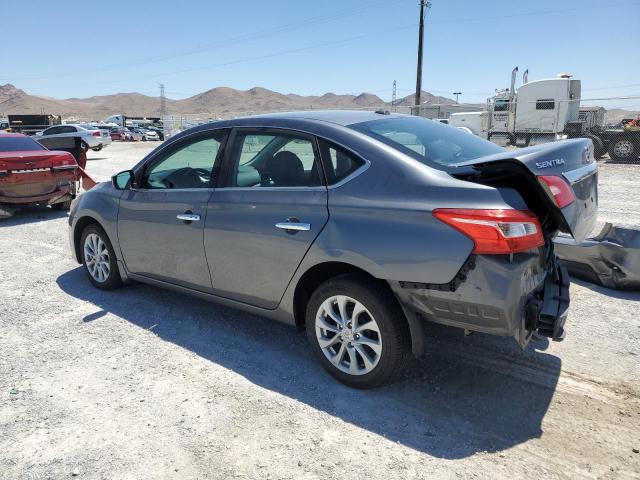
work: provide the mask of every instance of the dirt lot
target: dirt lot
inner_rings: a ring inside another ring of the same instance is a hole
[[[478,334],[465,337],[455,330],[432,327],[428,333],[428,356],[415,362],[405,377],[391,387],[365,392],[351,390],[331,380],[311,357],[304,335],[278,323],[137,283],[115,292],[102,292],[92,288],[79,266],[70,258],[65,214],[31,207],[0,226],[0,478],[21,479],[272,478],[410,479],[417,478],[640,478],[640,293],[622,293],[578,282],[571,286],[572,300],[567,339],[561,343],[539,342],[522,351],[510,341]],[[639,165],[601,165],[601,219],[640,225]],[[114,144],[100,153],[91,153],[87,170],[101,180],[136,163],[154,144]]]

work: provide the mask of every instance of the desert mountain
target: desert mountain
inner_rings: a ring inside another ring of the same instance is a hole
[[[246,114],[291,110],[322,109],[367,109],[390,108],[390,104],[374,94],[366,93],[355,95],[329,93],[319,96],[305,96],[294,94],[284,94],[260,87],[255,87],[246,91],[225,87],[217,87],[187,98],[179,100],[166,100],[168,114],[195,114],[213,118],[220,117],[224,118]],[[133,92],[83,98],[57,99],[48,97],[31,95],[10,84],[0,85],[0,118],[10,114],[27,114],[50,113],[83,120],[102,120],[111,115],[123,113],[132,116],[160,116],[160,98]],[[636,116],[638,112],[616,109],[610,109],[605,116],[605,123],[617,123],[620,119]],[[454,104],[454,100],[422,91],[421,100],[430,104]],[[408,112],[408,107],[413,106],[415,96],[412,94],[396,100],[401,112]],[[482,109],[483,105],[478,104],[478,109]]]
[[[244,91],[226,87],[216,87],[191,97],[179,100],[166,100],[167,110],[169,114],[198,114],[210,117],[225,117],[253,113],[288,110],[311,109],[361,109],[388,108],[389,104],[376,95],[369,93],[353,95],[329,93],[319,96],[305,96],[294,94],[284,94],[259,87]],[[132,116],[159,116],[160,98],[135,93],[123,93],[85,98],[56,99],[47,97],[30,95],[10,84],[0,86],[0,117],[8,114],[27,113],[50,113],[87,120],[103,119],[111,115],[123,113]],[[438,103],[454,103],[451,99],[434,96],[427,92],[423,92],[422,100]],[[399,106],[411,106],[413,101],[413,95],[397,100]]]

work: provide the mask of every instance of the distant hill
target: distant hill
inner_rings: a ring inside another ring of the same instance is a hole
[[[366,109],[389,108],[389,103],[371,93],[363,93],[355,95],[328,93],[320,96],[305,96],[294,94],[284,94],[260,87],[255,87],[246,91],[225,87],[216,87],[188,98],[177,100],[166,100],[168,114],[205,114],[210,117],[227,117],[253,113],[289,110],[314,109]],[[83,98],[56,99],[47,97],[30,95],[10,84],[0,86],[0,116],[16,113],[51,113],[84,120],[101,120],[111,115],[123,113],[132,116],[159,116],[160,98],[133,92]],[[451,99],[435,96],[427,92],[422,92],[422,100],[434,103],[455,103]],[[414,95],[397,100],[397,105],[405,107],[413,105]]]

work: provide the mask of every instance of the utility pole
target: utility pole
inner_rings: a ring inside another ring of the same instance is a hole
[[[395,79],[393,82],[392,97],[391,108],[392,106],[392,111],[396,111],[397,92],[396,88],[397,84]]]
[[[423,45],[424,35],[424,30],[425,8],[431,8],[431,3],[426,0],[420,0],[420,15],[419,26],[418,49],[416,84],[415,101],[415,105],[419,106],[421,102],[422,78]]]
[[[165,91],[165,87],[164,83],[159,85],[160,91],[160,117],[163,119],[166,115],[166,102]]]
[[[456,103],[457,105],[458,103],[458,98],[460,94],[461,96],[462,92],[454,92],[451,94],[455,95]]]

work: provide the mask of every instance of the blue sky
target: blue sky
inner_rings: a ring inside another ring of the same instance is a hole
[[[158,96],[158,83],[165,83],[169,98],[183,98],[217,86],[228,86],[245,90],[257,85],[285,93],[311,94],[371,92],[389,100],[393,80],[397,80],[399,97],[411,93],[415,87],[418,0],[333,0],[315,1],[275,0],[213,1],[93,2],[68,0],[52,2],[6,2],[0,11],[0,35],[5,45],[0,51],[0,83],[12,83],[29,93],[64,98],[134,91]],[[453,91],[462,91],[461,101],[482,101],[498,87],[507,87],[512,66],[529,69],[531,81],[569,71],[583,81],[583,97],[640,96],[640,54],[636,46],[640,19],[640,0],[540,0],[534,1],[510,0],[432,0],[432,8],[427,12],[423,89],[449,97]],[[627,108],[640,108],[640,99],[616,102]]]

